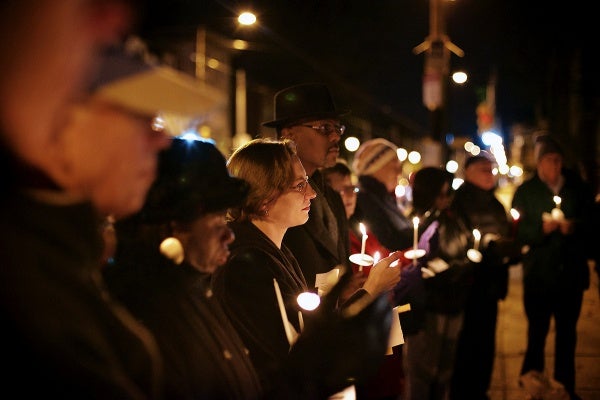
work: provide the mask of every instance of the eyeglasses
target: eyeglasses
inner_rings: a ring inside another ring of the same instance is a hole
[[[301,126],[310,128],[316,131],[323,136],[327,136],[333,133],[337,134],[338,136],[342,136],[346,129],[345,125],[340,125],[328,123],[325,123],[320,125],[299,125]]]
[[[351,186],[346,186],[342,188],[339,192],[341,196],[347,195],[345,196],[353,195],[359,192],[360,190],[358,186],[350,185]]]
[[[292,186],[291,189],[292,190],[302,194],[306,194],[305,193],[309,184],[308,177],[304,177],[304,180],[303,180],[296,185]]]

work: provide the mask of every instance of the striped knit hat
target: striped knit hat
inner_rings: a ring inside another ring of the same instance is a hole
[[[353,170],[358,176],[365,175],[371,175],[380,169],[395,157],[397,158],[397,146],[388,140],[381,138],[376,138],[364,142],[359,148],[355,155],[353,163]]]

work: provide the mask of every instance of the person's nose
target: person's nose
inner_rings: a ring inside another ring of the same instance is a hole
[[[234,241],[235,239],[235,235],[233,231],[228,227],[225,227],[223,231],[222,238],[222,242],[227,245],[228,245]]]
[[[310,183],[309,183],[305,193],[305,196],[310,197],[308,198],[312,199],[318,196],[316,192],[313,188]]]

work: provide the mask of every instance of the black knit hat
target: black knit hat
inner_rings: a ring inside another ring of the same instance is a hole
[[[493,164],[495,163],[495,159],[493,155],[486,151],[481,151],[479,154],[470,156],[467,158],[464,164],[464,169],[466,169],[471,165],[478,162],[483,161],[489,162]]]
[[[147,196],[146,202],[140,214],[141,221],[149,223],[164,223],[172,220],[183,221],[192,220],[205,213],[223,210],[238,205],[246,198],[250,186],[243,180],[230,176],[226,167],[226,161],[222,153],[210,142],[199,140],[190,140],[174,138],[171,147],[160,154],[158,175]]]
[[[545,155],[551,153],[555,153],[560,154],[562,157],[564,154],[561,147],[557,141],[548,134],[544,134],[537,137],[535,143],[534,151],[536,163]]]

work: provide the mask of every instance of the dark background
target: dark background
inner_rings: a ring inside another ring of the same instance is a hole
[[[200,23],[229,37],[239,37],[257,44],[256,50],[243,52],[238,58],[255,82],[277,89],[312,79],[332,85],[338,106],[351,109],[353,114],[383,121],[387,120],[402,124],[417,136],[431,134],[431,115],[422,102],[422,81],[424,54],[415,55],[412,50],[429,35],[429,0],[316,1],[310,0],[234,2],[219,1],[167,0],[147,2],[140,23],[140,32],[151,44],[185,32],[193,32]],[[446,32],[452,42],[465,51],[464,57],[451,56],[451,70],[462,68],[469,73],[469,81],[463,86],[448,85],[445,130],[457,136],[477,137],[476,108],[493,73],[496,77],[496,120],[507,141],[516,123],[538,129],[547,129],[560,136],[574,137],[575,153],[591,149],[592,154],[582,155],[584,162],[596,164],[599,101],[597,52],[598,48],[598,21],[588,2],[578,0],[565,3],[515,0],[441,0],[445,15]],[[260,25],[250,29],[239,29],[235,18],[242,9],[250,9],[257,14]]]

